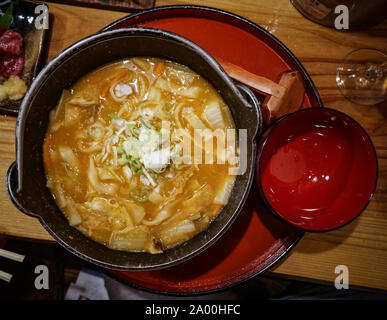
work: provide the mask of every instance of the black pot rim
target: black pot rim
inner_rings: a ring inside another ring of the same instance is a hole
[[[17,192],[22,191],[23,160],[22,156],[23,138],[25,127],[25,122],[28,116],[30,105],[35,93],[44,83],[48,75],[60,65],[66,62],[69,56],[81,49],[115,35],[135,33],[140,33],[154,36],[167,37],[188,46],[204,59],[207,61],[210,67],[217,71],[224,81],[229,87],[231,92],[240,99],[242,105],[245,105],[246,109],[252,104],[257,116],[257,126],[248,143],[251,143],[251,153],[249,156],[251,160],[251,166],[248,167],[249,175],[240,199],[235,208],[228,221],[220,227],[214,236],[199,247],[180,257],[171,261],[156,264],[149,266],[142,266],[130,267],[103,262],[82,253],[78,251],[66,243],[51,229],[40,215],[36,213],[29,214],[36,217],[43,226],[57,242],[71,252],[85,260],[106,268],[131,271],[142,270],[140,271],[161,269],[170,267],[188,260],[204,251],[218,240],[229,228],[236,219],[246,200],[253,182],[255,171],[255,165],[257,148],[256,137],[261,125],[259,111],[259,106],[245,99],[241,92],[213,57],[203,49],[190,40],[174,33],[159,29],[142,27],[129,27],[94,34],[82,39],[65,49],[56,56],[44,67],[28,90],[23,100],[17,120],[16,131],[16,168],[18,172],[18,177]],[[23,208],[16,200],[12,202],[23,212],[28,214],[32,212],[27,208]],[[9,191],[8,195],[13,195]]]

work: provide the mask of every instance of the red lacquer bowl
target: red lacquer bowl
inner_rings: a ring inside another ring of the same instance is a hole
[[[257,165],[258,184],[263,198],[269,210],[273,212],[294,226],[309,231],[329,231],[343,226],[358,216],[366,207],[374,194],[377,178],[377,159],[374,147],[369,137],[363,128],[353,119],[341,112],[327,108],[308,108],[286,116],[278,120],[269,127],[264,134],[260,143]]]

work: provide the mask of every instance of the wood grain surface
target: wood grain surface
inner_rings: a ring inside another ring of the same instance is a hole
[[[346,265],[349,270],[349,287],[357,286],[387,290],[387,103],[368,107],[354,104],[346,100],[337,89],[335,81],[335,73],[337,65],[346,54],[354,49],[364,47],[376,48],[387,52],[387,22],[362,32],[350,33],[341,32],[318,25],[306,19],[286,0],[248,0],[236,1],[218,0],[184,1],[158,0],[156,6],[175,4],[190,4],[205,5],[230,11],[249,19],[260,25],[277,37],[297,56],[311,76],[318,89],[325,106],[340,110],[350,115],[367,130],[375,146],[379,163],[379,179],[374,199],[360,217],[343,228],[327,233],[307,233],[290,254],[271,270],[273,274],[290,277],[297,277],[333,282],[336,276],[334,268],[338,265]],[[121,12],[108,11],[48,3],[52,17],[51,35],[48,47],[48,60],[63,49],[74,42],[99,30],[103,27],[126,14]],[[0,233],[8,235],[44,240],[52,240],[36,219],[25,216],[14,207],[7,196],[4,181],[0,186]],[[16,119],[12,117],[0,116],[0,177],[4,178],[8,167],[15,160],[14,147],[14,132]]]

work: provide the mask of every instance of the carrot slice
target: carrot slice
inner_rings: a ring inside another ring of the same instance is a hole
[[[212,203],[207,213],[208,216],[213,217],[217,216],[217,215],[220,211],[222,209],[223,205]]]
[[[117,82],[124,77],[125,73],[126,72],[122,73],[121,73],[115,77],[110,81],[107,84],[103,89],[100,96],[101,98],[105,98],[111,86],[112,86]]]
[[[158,62],[155,67],[153,71],[153,74],[158,77],[159,76],[163,73],[164,73],[164,72],[166,68],[164,62]]]

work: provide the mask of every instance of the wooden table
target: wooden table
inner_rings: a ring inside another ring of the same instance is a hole
[[[217,0],[178,1],[166,0],[158,0],[155,5],[186,4],[206,5],[230,11],[247,18],[260,25],[277,37],[297,56],[311,76],[319,91],[325,105],[345,112],[358,121],[369,133],[375,146],[379,160],[379,179],[374,199],[360,217],[345,227],[329,233],[307,233],[290,254],[271,270],[272,274],[289,277],[293,277],[333,283],[336,276],[334,268],[338,265],[346,265],[349,270],[349,281],[350,287],[358,286],[376,289],[387,290],[387,104],[367,107],[354,104],[346,100],[337,89],[335,81],[335,70],[341,58],[355,48],[370,47],[387,52],[387,23],[375,27],[365,32],[351,33],[344,33],[315,24],[304,18],[291,4],[289,0],[241,0],[237,1]],[[49,3],[50,11],[52,15],[52,33],[48,48],[48,60],[72,43],[99,30],[106,25],[127,14],[126,13],[83,8]],[[0,186],[0,234],[43,240],[53,241],[37,220],[26,216],[18,211],[12,204],[6,194],[4,182]],[[0,177],[4,178],[8,167],[15,160],[14,141],[15,117],[0,116]]]

